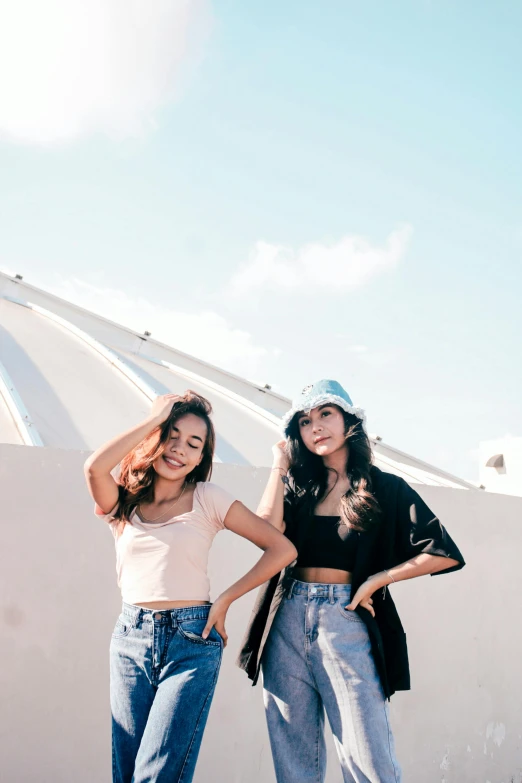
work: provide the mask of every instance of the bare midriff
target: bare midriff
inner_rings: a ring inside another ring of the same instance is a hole
[[[161,611],[188,607],[209,605],[211,602],[194,600],[192,601],[167,601],[145,602],[138,604],[137,605],[143,608],[153,610]]]
[[[352,576],[351,572],[346,571],[339,569],[316,567],[295,567],[292,571],[292,577],[299,581],[312,583],[333,584],[351,584],[352,580]]]

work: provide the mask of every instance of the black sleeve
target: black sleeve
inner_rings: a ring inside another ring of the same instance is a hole
[[[296,536],[297,532],[296,523],[296,514],[295,512],[297,500],[297,495],[292,485],[288,479],[284,480],[285,488],[284,502],[283,515],[283,519],[285,523],[285,536],[288,538],[296,545]]]
[[[456,560],[458,564],[438,573],[447,573],[459,570],[464,567],[465,563],[463,557],[455,543],[437,517],[418,494],[408,483],[401,479],[398,494],[397,523],[397,555],[401,558],[401,562],[409,560],[421,554],[427,554],[449,558]]]

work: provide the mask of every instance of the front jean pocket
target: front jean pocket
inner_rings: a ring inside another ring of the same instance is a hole
[[[114,629],[112,633],[112,638],[115,639],[126,637],[129,633],[132,627],[131,623],[123,616],[125,615],[120,615],[117,620]]]
[[[348,610],[343,607],[351,602],[348,599],[345,604],[343,601],[337,601],[336,604],[338,610],[343,618],[355,622],[364,624],[364,622],[359,616],[356,611],[352,610]]]
[[[212,628],[207,638],[203,640],[202,634],[206,624],[206,620],[187,620],[181,622],[178,627],[181,636],[187,640],[195,644],[218,647],[222,646],[223,642],[222,638],[216,630]]]

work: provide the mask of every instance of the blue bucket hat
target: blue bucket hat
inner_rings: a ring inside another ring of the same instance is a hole
[[[337,381],[331,380],[320,380],[313,384],[304,388],[299,396],[293,401],[291,409],[282,417],[282,424],[284,435],[287,436],[290,423],[295,415],[300,412],[308,412],[314,408],[327,403],[335,404],[345,411],[359,418],[364,424],[365,420],[365,414],[364,410],[353,405],[351,398],[344,388]]]

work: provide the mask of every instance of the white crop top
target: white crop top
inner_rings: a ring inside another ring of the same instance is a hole
[[[223,529],[225,517],[235,499],[227,491],[212,483],[199,481],[195,487],[192,510],[161,523],[143,522],[134,510],[129,521],[123,526],[113,518],[117,506],[107,515],[96,514],[109,523],[115,538],[116,554],[116,570],[123,601],[130,604],[181,600],[210,601],[210,586],[207,574],[208,554],[216,533]]]

